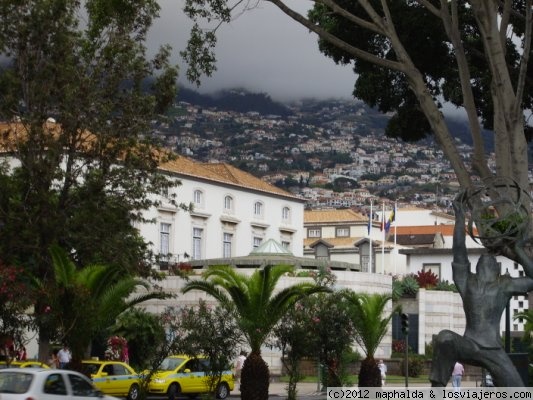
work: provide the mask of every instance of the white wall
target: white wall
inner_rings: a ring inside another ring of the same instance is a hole
[[[175,256],[174,261],[184,261],[183,254],[186,253],[193,258],[193,228],[203,228],[203,242],[201,259],[219,258],[223,257],[223,232],[233,234],[231,257],[247,256],[253,248],[253,236],[261,237],[263,242],[271,238],[281,242],[290,238],[290,251],[296,256],[301,256],[303,252],[303,219],[304,203],[293,198],[274,195],[227,185],[220,185],[213,182],[181,178],[181,186],[174,187],[177,203],[192,203],[194,190],[201,190],[203,194],[203,204],[194,206],[194,211],[190,213],[171,206],[168,202],[157,209],[153,208],[146,214],[147,218],[155,218],[156,223],[144,224],[139,227],[141,234],[152,243],[154,252],[159,254],[160,244],[160,223],[171,223],[170,242],[170,253]],[[258,201],[263,202],[263,218],[254,217],[254,204]],[[233,209],[231,213],[224,210],[224,198],[228,195],[233,198]],[[282,207],[290,207],[290,219],[286,221],[282,219]]]

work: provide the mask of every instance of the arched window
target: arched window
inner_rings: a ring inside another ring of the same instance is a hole
[[[195,190],[193,196],[193,203],[197,206],[201,206],[203,205],[204,199],[203,192],[200,190]]]
[[[254,216],[257,217],[263,217],[263,211],[264,213],[263,207],[264,209],[263,203],[259,201],[258,201],[254,203]]]
[[[290,208],[288,207],[283,207],[282,212],[282,220],[286,222],[290,221]]]
[[[233,199],[230,195],[226,195],[224,198],[224,210],[227,212],[232,212],[233,210]]]

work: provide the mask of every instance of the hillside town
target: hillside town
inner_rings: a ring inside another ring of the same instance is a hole
[[[390,203],[396,201],[405,204],[449,210],[450,202],[457,190],[458,184],[453,170],[441,151],[430,138],[417,143],[407,143],[384,135],[388,117],[357,101],[332,100],[319,102],[302,102],[290,105],[286,116],[266,115],[256,112],[221,111],[181,102],[174,108],[180,110],[165,123],[157,125],[154,132],[166,145],[179,153],[203,162],[226,162],[252,173],[305,199],[307,208],[366,207],[371,201]],[[458,148],[466,160],[470,156],[472,147],[457,137]],[[489,157],[490,166],[494,166],[494,154]]]

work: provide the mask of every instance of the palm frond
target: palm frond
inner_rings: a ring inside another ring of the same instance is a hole
[[[350,311],[356,334],[355,340],[361,345],[367,357],[372,357],[377,349],[383,338],[386,335],[390,321],[394,312],[391,312],[389,315],[383,316],[387,304],[393,297],[388,294],[370,294],[366,293],[358,294],[354,292],[347,292],[345,295],[350,305]]]
[[[52,260],[53,268],[54,266],[55,281],[63,287],[69,287],[73,282],[74,278],[76,274],[76,268],[75,264],[71,261],[66,251],[61,247],[57,245],[51,245],[49,250]]]

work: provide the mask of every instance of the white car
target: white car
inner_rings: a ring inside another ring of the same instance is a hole
[[[90,380],[85,376],[75,371],[58,369],[14,368],[0,370],[0,400],[24,400],[28,399],[51,400],[58,400],[75,399],[82,400],[93,399],[91,400],[100,399],[110,400],[118,398],[103,395],[99,390],[95,388]]]

